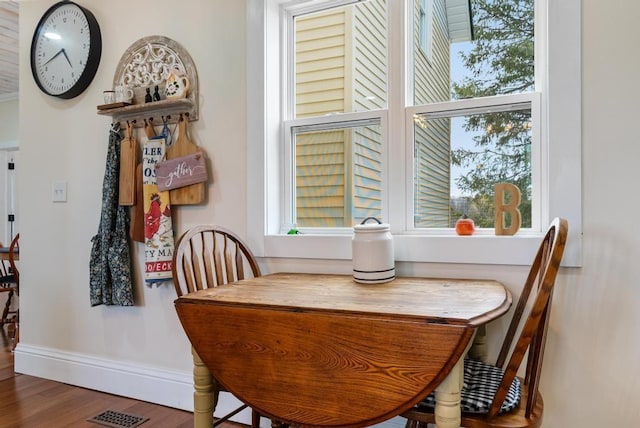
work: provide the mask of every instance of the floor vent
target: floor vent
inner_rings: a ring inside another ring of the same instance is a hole
[[[111,410],[107,410],[87,420],[89,422],[113,428],[134,428],[146,422],[149,418],[139,416],[120,412]]]

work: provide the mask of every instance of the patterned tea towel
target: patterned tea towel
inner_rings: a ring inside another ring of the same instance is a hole
[[[148,140],[143,147],[143,183],[145,230],[145,281],[148,285],[172,279],[172,260],[174,248],[174,243],[169,195],[169,191],[158,191],[155,167],[158,162],[164,160],[165,154],[165,136],[159,136]]]

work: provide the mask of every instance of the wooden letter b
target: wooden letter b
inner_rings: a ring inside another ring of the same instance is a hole
[[[495,234],[498,235],[513,235],[519,231],[521,224],[521,214],[518,208],[521,201],[521,193],[518,187],[510,183],[499,183],[495,185]],[[506,228],[506,214],[510,214],[510,225]],[[505,202],[505,197],[507,193],[510,195],[509,202]]]

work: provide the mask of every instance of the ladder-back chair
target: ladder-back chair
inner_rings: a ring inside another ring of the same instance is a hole
[[[467,428],[483,428],[492,427],[511,428],[540,427],[542,423],[543,399],[538,391],[554,285],[562,258],[569,228],[565,219],[555,218],[546,233],[538,250],[527,278],[500,351],[495,366],[469,359],[465,360],[464,382],[461,394],[461,405],[462,411],[461,425]],[[432,394],[417,405],[402,414],[407,420],[407,428],[426,427],[428,423],[434,424],[434,400]],[[527,362],[524,379],[517,377],[517,373],[528,350]],[[512,342],[519,331],[520,332],[514,347]]]
[[[211,287],[216,287],[247,278],[262,276],[259,267],[252,253],[239,237],[229,230],[218,226],[208,225],[201,225],[192,228],[183,234],[178,240],[174,254],[172,269],[174,283],[178,297],[182,295]],[[209,421],[213,418],[211,405],[215,405],[218,399],[217,394],[212,399],[214,378],[192,347],[194,363],[194,418],[204,421],[211,426]],[[218,425],[249,406],[244,405],[225,416],[216,420],[214,426]],[[256,411],[252,409],[252,427],[258,427],[260,416]],[[218,389],[222,390],[223,386],[218,384]]]

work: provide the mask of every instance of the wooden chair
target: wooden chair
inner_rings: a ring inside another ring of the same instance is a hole
[[[556,218],[552,222],[538,250],[518,302],[495,366],[469,360],[465,360],[464,386],[462,392],[462,416],[461,425],[467,428],[501,427],[506,428],[540,427],[542,423],[543,401],[538,389],[541,371],[553,289],[563,254],[567,237],[568,227],[567,220]],[[426,427],[428,423],[434,424],[433,400],[431,396],[401,415],[407,419],[406,428]],[[516,376],[527,350],[528,354],[524,380]],[[494,377],[486,376],[478,376],[483,380],[473,379],[473,372],[479,370],[486,372],[493,372]],[[480,405],[477,395],[485,393],[487,399],[484,406]],[[518,331],[519,335],[512,350],[512,342]],[[517,394],[518,386],[520,390],[519,400]]]
[[[17,290],[17,284],[15,280],[15,276],[10,266],[10,263],[8,259],[0,259],[0,293],[8,293],[7,297],[0,321],[0,328],[4,326],[4,324],[10,322],[8,317],[12,312],[10,309],[12,303],[12,299]]]
[[[7,292],[7,297],[0,321],[0,329],[6,324],[13,325],[13,344],[12,348],[14,350],[19,340],[19,309],[11,310],[14,295],[19,296],[19,271],[16,264],[16,253],[19,249],[19,234],[17,234],[12,241],[9,247],[8,260],[0,260],[0,293]]]
[[[178,240],[174,254],[172,270],[174,283],[178,297],[182,295],[211,287],[216,287],[246,278],[261,276],[259,267],[251,251],[233,232],[218,226],[208,225],[201,225],[193,228],[184,233]],[[214,378],[192,347],[192,353],[194,360],[194,408],[194,419],[205,421],[207,426],[211,426],[213,407],[218,400],[217,393],[211,401]],[[214,426],[218,425],[249,406],[245,404],[227,415],[215,421]],[[252,427],[258,427],[260,418],[258,412],[252,409]],[[224,390],[222,385],[218,385],[219,390]]]

